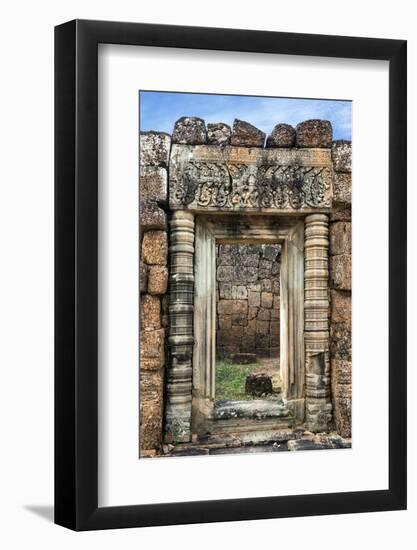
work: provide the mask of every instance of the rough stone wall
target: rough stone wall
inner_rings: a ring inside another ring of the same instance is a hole
[[[352,233],[351,216],[351,143],[346,141],[335,141],[332,145],[332,157],[334,169],[334,206],[330,217],[329,234],[330,240],[329,255],[329,279],[331,310],[330,329],[331,386],[335,427],[338,433],[343,437],[351,437],[352,378],[351,307],[351,237]]]
[[[258,357],[279,357],[280,327],[279,315],[280,307],[280,255],[281,245],[257,245],[223,244],[216,246],[217,270],[216,284],[217,296],[217,327],[216,350],[217,356],[232,359],[235,354],[244,353],[254,354]]]
[[[140,217],[140,271],[139,275],[140,293],[140,456],[150,456],[155,455],[162,443],[163,410],[164,398],[164,372],[166,353],[166,329],[168,325],[167,301],[168,279],[168,245],[167,222],[167,171],[171,141],[170,135],[146,131],[140,135],[140,180],[139,195]]]

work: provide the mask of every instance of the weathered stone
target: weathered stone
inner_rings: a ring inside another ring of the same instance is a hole
[[[141,257],[144,262],[151,265],[166,265],[168,254],[168,244],[166,232],[162,231],[151,230],[146,232],[143,238],[142,245],[142,255]]]
[[[167,220],[165,212],[157,205],[155,201],[148,200],[140,203],[140,228],[142,232],[150,230],[165,230],[167,227]]]
[[[225,299],[230,299],[232,298],[231,289],[231,283],[220,283],[219,286],[219,294],[220,298]]]
[[[265,140],[265,133],[260,130],[247,122],[238,119],[234,119],[231,141],[232,146],[251,147],[263,147]]]
[[[147,290],[148,267],[143,261],[142,261],[140,261],[139,273],[140,293],[145,293]]]
[[[161,297],[161,323],[162,327],[166,328],[169,327],[169,296],[166,294]]]
[[[240,281],[241,282],[253,282],[257,281],[258,277],[258,270],[256,267],[246,266],[241,266],[234,268],[234,272],[236,279]]]
[[[141,331],[151,331],[156,330],[161,328],[160,301],[158,297],[148,294],[144,294],[141,298],[140,317],[141,323],[140,325]]]
[[[234,267],[232,266],[219,266],[217,270],[217,280],[220,282],[229,282],[233,280],[234,278]]]
[[[261,306],[268,309],[272,308],[273,302],[273,294],[270,292],[262,292],[261,297]]]
[[[258,313],[258,307],[249,307],[248,310],[248,320],[252,320],[256,318]]]
[[[341,202],[339,203],[335,203],[330,214],[330,222],[339,221],[351,221],[351,206]]]
[[[330,291],[331,313],[331,320],[333,323],[346,322],[351,323],[351,295],[350,291],[332,290]]]
[[[330,329],[330,348],[332,359],[342,359],[347,361],[351,361],[351,328],[349,324],[343,323],[332,323]]]
[[[272,394],[272,382],[271,377],[264,373],[254,373],[246,376],[245,387],[245,393],[254,396],[260,397],[264,395]]]
[[[280,332],[280,323],[276,321],[271,321],[270,328],[270,332],[271,338],[277,339],[278,343],[279,342]]]
[[[230,142],[231,134],[231,130],[230,126],[224,123],[207,123],[207,139],[209,144],[214,145],[228,145]]]
[[[272,280],[269,278],[265,279],[264,278],[261,282],[261,287],[263,292],[272,292]]]
[[[335,222],[330,224],[329,230],[330,244],[329,251],[330,255],[351,254],[351,222]]]
[[[346,398],[334,397],[334,414],[336,429],[338,433],[344,438],[351,438],[352,434],[352,424],[351,420],[352,412],[352,398]]]
[[[218,303],[218,311],[220,315],[247,314],[248,302],[245,300],[220,300]]]
[[[166,266],[158,265],[151,265],[148,269],[148,293],[154,295],[158,295],[165,294],[167,290],[168,282],[168,270]]]
[[[289,148],[295,146],[296,133],[294,128],[288,124],[281,123],[276,125],[273,129],[271,133],[267,138],[266,147],[278,147]]]
[[[269,322],[267,321],[257,320],[256,323],[256,332],[262,334],[268,334],[269,336],[269,328],[270,330]]]
[[[232,315],[232,326],[247,326],[248,321],[247,314],[236,314]]]
[[[334,202],[340,205],[351,205],[352,182],[351,174],[341,173],[336,173],[335,171],[333,182]]]
[[[346,384],[348,385],[352,383],[352,366],[351,361],[349,361],[338,359],[332,359],[332,379],[335,385]]]
[[[260,292],[249,291],[248,296],[248,300],[250,308],[251,307],[259,307],[261,302],[261,296]]]
[[[231,289],[232,300],[233,299],[247,299],[248,295],[247,287],[246,286],[238,285],[233,285]]]
[[[300,214],[307,209],[311,212],[311,208],[331,208],[333,191],[333,167],[330,149],[310,148],[306,149],[298,148],[281,149],[277,148],[219,146],[190,146],[174,144],[171,150],[169,176],[169,204],[172,209],[183,209],[203,211],[232,212],[288,212]],[[280,185],[276,185],[276,176],[279,172]],[[214,192],[216,188],[221,192]]]
[[[140,201],[151,200],[165,204],[168,198],[167,181],[167,171],[165,168],[153,166],[140,166],[140,173],[139,187],[140,197]]]
[[[258,312],[257,319],[264,321],[269,321],[271,317],[270,310],[262,308],[260,308]]]
[[[163,364],[164,360],[164,336],[165,332],[163,328],[158,330],[150,331],[141,331],[140,336],[140,360],[147,359],[159,359]]]
[[[279,307],[275,309],[275,305],[274,306],[274,310],[273,308],[270,312],[271,320],[276,320],[280,318],[280,314]]]
[[[330,148],[332,145],[332,126],[329,120],[312,119],[299,123],[296,128],[296,146],[303,148]]]
[[[219,329],[222,330],[226,330],[231,328],[232,324],[232,316],[230,315],[223,315],[219,317]]]
[[[182,117],[176,121],[172,136],[172,143],[181,144],[194,145],[205,144],[207,141],[207,136],[205,122],[203,119],[196,117]]]
[[[332,159],[335,172],[350,173],[351,171],[351,162],[352,150],[351,141],[343,140],[337,140],[332,143]]]
[[[142,450],[149,449],[158,449],[162,442],[162,425],[163,403],[163,373],[161,369],[157,371],[141,371],[140,376],[140,446]]]
[[[140,361],[140,369],[143,370],[153,370],[153,371],[161,369],[164,365],[164,364],[160,357],[156,358],[145,358]]]
[[[169,157],[171,142],[171,138],[168,134],[164,133],[149,131],[149,132],[140,132],[140,166],[160,166],[167,167],[169,163]]]
[[[351,254],[341,254],[343,255],[331,256],[330,259],[330,284],[331,288],[343,290],[351,290]]]

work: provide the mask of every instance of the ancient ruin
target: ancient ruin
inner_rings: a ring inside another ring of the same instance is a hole
[[[274,451],[350,447],[351,427],[351,143],[346,141],[333,141],[331,123],[323,120],[308,120],[297,125],[277,124],[269,136],[245,121],[236,120],[232,128],[223,123],[207,124],[197,117],[182,117],[175,125],[172,135],[154,132],[140,133],[140,457],[222,453],[258,447]],[[216,372],[220,358],[233,365],[260,364],[253,372],[242,367],[250,381],[244,399],[216,399]],[[278,391],[261,367],[265,358],[280,380]]]

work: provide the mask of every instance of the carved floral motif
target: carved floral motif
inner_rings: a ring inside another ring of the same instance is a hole
[[[331,175],[330,168],[326,166],[274,165],[263,164],[258,167],[254,164],[192,161],[187,163],[181,174],[174,181],[174,204],[184,207],[191,205],[201,207],[226,209],[265,208],[272,209],[293,209],[323,207],[331,207],[330,185]]]

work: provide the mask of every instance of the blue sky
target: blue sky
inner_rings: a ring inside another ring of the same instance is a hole
[[[236,96],[163,92],[150,92],[140,91],[140,131],[147,131],[152,130],[172,133],[175,121],[182,116],[197,116],[202,118],[207,122],[222,122],[232,125],[234,118],[245,120],[268,134],[277,123],[287,123],[294,126],[301,121],[314,118],[320,118],[330,120],[333,127],[333,139],[351,139],[351,101],[286,98],[278,98],[246,96]]]

